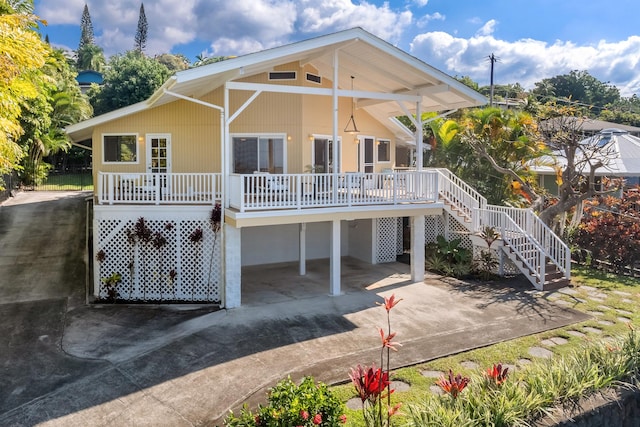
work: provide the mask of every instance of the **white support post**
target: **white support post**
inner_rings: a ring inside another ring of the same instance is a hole
[[[341,285],[340,281],[341,277],[341,265],[340,259],[341,255],[340,251],[341,241],[341,221],[334,219],[331,224],[332,229],[331,232],[330,265],[330,296],[337,296],[341,294]]]
[[[306,275],[306,223],[300,223],[299,226],[299,274],[302,276]]]
[[[414,282],[423,282],[425,274],[425,215],[417,215],[411,217],[411,255],[410,259],[411,267],[411,280]]]
[[[225,281],[224,285],[225,289],[224,307],[228,309],[240,307],[241,303],[241,229],[229,225],[224,223],[224,259]]]

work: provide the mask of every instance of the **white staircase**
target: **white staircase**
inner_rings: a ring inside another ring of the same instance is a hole
[[[471,233],[478,234],[486,227],[492,227],[500,234],[501,250],[519,269],[538,290],[549,290],[570,285],[570,251],[567,245],[544,224],[531,209],[519,209],[507,207],[488,205],[485,198],[459,178],[446,169],[438,169],[439,174],[438,191],[439,197],[444,201],[445,209]]]

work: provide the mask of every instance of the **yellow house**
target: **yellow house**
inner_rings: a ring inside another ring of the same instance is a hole
[[[94,184],[94,294],[104,298],[110,285],[123,299],[216,302],[229,309],[241,305],[241,266],[292,261],[298,261],[303,275],[307,258],[330,258],[330,295],[340,295],[340,257],[348,255],[374,264],[394,259],[402,242],[402,220],[411,222],[411,273],[416,281],[424,276],[425,218],[444,215],[443,186],[462,188],[458,198],[473,206],[468,192],[445,170],[422,170],[422,132],[411,132],[396,117],[411,116],[417,129],[422,129],[421,113],[434,111],[446,114],[457,109],[485,104],[485,98],[452,78],[361,29],[356,28],[176,73],[147,100],[70,126],[66,131],[74,141],[92,140]]]

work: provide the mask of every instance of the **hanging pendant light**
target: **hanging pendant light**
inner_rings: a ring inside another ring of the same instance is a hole
[[[355,122],[354,115],[354,105],[353,96],[351,99],[351,114],[346,126],[344,130],[347,133],[359,133],[359,131]],[[354,76],[351,76],[351,89],[353,92],[353,84]]]

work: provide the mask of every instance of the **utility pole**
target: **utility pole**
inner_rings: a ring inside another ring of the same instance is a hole
[[[490,107],[493,107],[494,91],[494,64],[499,61],[499,57],[498,59],[493,53],[487,57],[491,64],[490,69]]]

